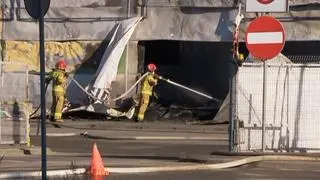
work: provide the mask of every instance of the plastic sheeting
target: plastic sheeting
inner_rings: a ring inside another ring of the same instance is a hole
[[[123,26],[122,24],[118,24],[116,28],[113,36],[103,56],[96,74],[94,81],[90,90],[93,94],[93,95],[98,97],[100,96],[97,96],[98,90],[103,90],[103,92],[110,93],[111,84],[116,78],[117,73],[120,60],[125,48],[125,47],[133,33],[141,18],[133,18],[131,19],[127,20],[131,22],[129,26]],[[103,96],[107,98],[110,96]]]
[[[109,44],[109,45],[103,57],[100,65],[97,71],[97,77],[93,86],[95,88],[109,88],[117,73],[117,69],[119,64],[120,58],[125,48],[125,46],[128,42],[133,32],[141,19],[142,18],[132,18],[131,21],[130,19],[131,23],[129,26],[125,27],[119,27],[115,33],[115,35]]]

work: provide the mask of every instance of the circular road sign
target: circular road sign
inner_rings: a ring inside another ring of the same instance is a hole
[[[264,4],[269,4],[273,2],[275,0],[257,0],[259,3]]]
[[[34,19],[38,19],[40,18],[39,14],[40,5],[39,7],[40,1],[42,2],[42,18],[46,14],[49,8],[50,4],[50,0],[29,0],[24,0],[24,2],[26,10],[30,16]]]
[[[247,28],[246,33],[245,41],[247,48],[251,54],[253,56],[261,60],[266,60],[271,59],[279,54],[282,50],[284,46],[285,42],[285,32],[283,27],[280,22],[276,19],[272,17],[268,16],[262,16],[255,19],[251,22]]]

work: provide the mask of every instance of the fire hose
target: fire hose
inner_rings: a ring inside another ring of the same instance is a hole
[[[84,88],[82,87],[80,83],[76,81],[73,77],[70,77],[71,79],[82,91],[95,100],[102,102],[106,101],[111,102],[113,102],[121,99],[127,96],[138,84],[139,83],[150,73],[148,72],[144,74],[128,89],[128,90],[118,97],[110,100],[102,100],[94,96],[90,93]]]
[[[103,100],[96,97],[90,93],[84,88],[82,86],[79,82],[72,77],[70,75],[69,77],[84,93],[95,100],[102,102],[103,102],[107,101],[108,103],[117,101],[125,97],[149,74],[149,72],[148,72],[144,74],[129,88],[129,89],[118,97],[110,100]],[[175,86],[179,87],[188,91],[204,97],[208,99],[213,100],[219,103],[222,102],[218,99],[201,92],[195,90],[168,79],[163,78],[160,76],[159,75],[159,79],[164,81]],[[39,110],[40,106],[29,116],[31,117]],[[45,87],[46,92],[49,84],[50,83],[47,83]]]
[[[107,101],[109,102],[113,102],[123,98],[130,92],[139,84],[137,83],[140,83],[144,77],[148,75],[148,73],[146,73],[138,79],[129,89],[120,96],[116,98],[109,100]],[[74,77],[69,76],[69,77],[82,91],[95,100],[97,100],[101,102],[103,102],[106,100],[102,100],[94,96],[90,93],[84,88],[82,87],[80,83],[73,78]],[[35,111],[31,114],[30,115],[31,118],[34,114],[36,114],[38,110],[39,110],[41,106],[38,106]],[[45,91],[46,92],[50,83],[51,82],[47,83],[46,82]]]
[[[159,79],[164,81],[168,83],[181,88],[187,90],[196,94],[207,98],[211,100],[213,100],[220,103],[221,101],[218,99],[203,93],[190,88],[175,82],[168,79],[162,78],[161,75]],[[132,91],[144,78],[146,76],[150,73],[148,72],[147,72],[136,81],[128,90],[118,97],[107,101],[112,102],[119,100],[123,98],[128,95],[128,93]],[[75,79],[71,77],[71,80],[83,91],[89,96],[95,99],[96,100],[103,102],[105,100],[100,100],[100,99],[94,96],[85,90]]]
[[[208,95],[195,90],[182,85],[178,83],[172,81],[168,79],[164,80],[168,83],[173,85],[184,89],[199,95],[207,98],[211,100],[213,100],[217,102],[220,102],[220,100],[211,96]]]

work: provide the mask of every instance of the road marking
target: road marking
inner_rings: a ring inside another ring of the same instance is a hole
[[[138,137],[133,137],[134,139],[139,140],[226,140],[229,138],[225,137],[183,137],[175,136],[177,137],[171,136],[136,136]]]
[[[281,32],[255,32],[253,33],[248,33],[247,36],[247,40],[248,44],[274,44],[283,43],[283,33]]]

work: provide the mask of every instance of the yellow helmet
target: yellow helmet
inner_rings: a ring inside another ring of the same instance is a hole
[[[238,57],[240,61],[243,61],[244,60],[244,56],[241,52]]]

